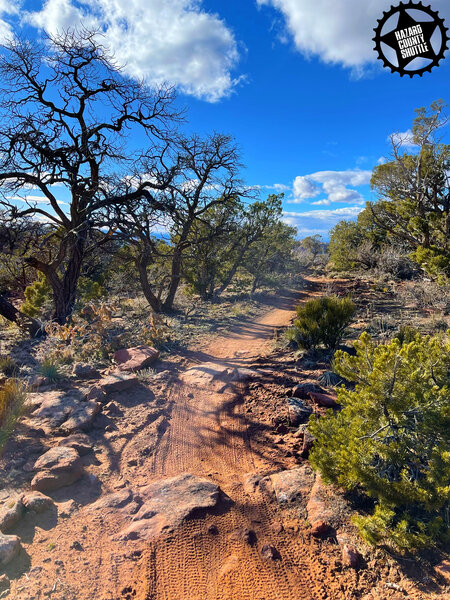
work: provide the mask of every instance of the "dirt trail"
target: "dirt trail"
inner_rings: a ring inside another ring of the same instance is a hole
[[[258,491],[248,494],[242,485],[246,474],[259,469],[261,458],[253,449],[246,433],[246,420],[240,400],[242,389],[237,388],[220,392],[209,387],[204,388],[183,383],[182,378],[171,389],[174,407],[170,426],[155,455],[152,477],[172,476],[184,472],[209,477],[220,486],[230,500],[230,505],[217,514],[190,521],[172,535],[151,544],[137,597],[147,600],[286,600],[319,599],[323,597],[318,585],[320,565],[312,568],[309,548],[297,539],[275,533],[271,525],[277,518],[277,508]],[[289,324],[298,296],[279,297],[276,306],[255,322],[247,322],[236,327],[226,335],[216,338],[204,351],[192,352],[192,363],[216,362],[232,367],[248,367],[259,356],[270,350],[270,340],[276,328]],[[272,561],[261,557],[261,546],[270,543],[280,552],[281,560]],[[244,543],[237,532],[245,528],[256,531],[258,541],[254,546]],[[219,533],[215,536],[207,531],[211,524],[216,525]]]

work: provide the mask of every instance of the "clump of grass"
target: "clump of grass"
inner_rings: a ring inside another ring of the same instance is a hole
[[[151,378],[156,374],[155,370],[149,367],[150,368],[145,368],[138,371],[136,374],[139,381],[146,381]]]
[[[6,355],[0,355],[0,372],[9,377],[16,375],[18,370],[18,366],[16,362],[10,356]]]
[[[23,383],[16,379],[8,379],[0,388],[0,453],[1,453],[7,441],[14,431],[17,422],[24,410],[25,403],[27,392],[27,388]]]
[[[42,362],[39,368],[39,373],[43,376],[54,382],[58,380],[62,377],[58,363],[56,363],[54,359],[50,357],[45,357]]]

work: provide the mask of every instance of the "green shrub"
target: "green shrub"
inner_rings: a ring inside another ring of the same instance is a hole
[[[421,334],[418,329],[414,327],[407,325],[401,325],[399,328],[397,333],[395,337],[400,341],[400,344],[407,344],[415,340],[416,336]]]
[[[61,378],[61,375],[58,363],[51,357],[45,357],[42,362],[39,368],[39,373],[43,376],[47,378],[52,381],[56,381]]]
[[[2,451],[7,441],[14,431],[15,426],[17,421],[23,412],[26,398],[26,388],[22,383],[15,379],[8,379],[0,388],[0,454]]]
[[[335,415],[330,410],[324,418],[311,418],[309,428],[317,440],[310,456],[311,464],[322,473],[325,481],[337,484],[347,489],[360,489],[376,500],[376,507],[373,515],[356,517],[355,521],[365,539],[372,544],[388,540],[400,548],[417,547],[437,541],[450,541],[448,514],[450,506],[450,341],[442,336],[423,337],[418,334],[408,344],[395,337],[391,342],[376,346],[368,334],[364,332],[355,344],[356,356],[340,351],[335,353],[334,368],[339,375],[356,384],[353,391],[343,386],[338,389],[338,400],[343,409]]]
[[[328,349],[335,349],[344,336],[346,329],[355,313],[356,308],[353,302],[350,298],[339,298],[335,296],[326,296],[320,298],[309,300],[303,305],[297,306],[297,318],[294,322],[294,326],[287,334],[288,340],[295,342],[305,349],[314,349],[322,344]]]
[[[47,280],[43,274],[39,273],[38,278],[30,285],[26,287],[24,292],[25,300],[22,304],[21,311],[29,317],[34,317],[38,316],[42,308],[51,296],[51,289]]]

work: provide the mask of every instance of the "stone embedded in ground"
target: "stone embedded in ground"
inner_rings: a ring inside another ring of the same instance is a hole
[[[273,545],[267,544],[262,546],[261,551],[261,555],[264,559],[271,560],[277,560],[281,559],[280,553],[279,552]]]
[[[331,527],[331,522],[333,515],[325,499],[325,487],[319,474],[317,474],[306,508],[307,509],[308,519],[311,525],[311,533],[316,536],[323,535],[329,531]]]
[[[20,539],[17,535],[8,535],[0,534],[0,565],[4,566],[10,562],[19,552],[21,548]]]
[[[321,393],[309,392],[309,396],[312,401],[320,406],[330,408],[339,406],[336,401],[338,396],[334,393],[329,392],[325,394],[326,393]]]
[[[84,400],[94,400],[99,402],[102,403],[104,402],[106,398],[106,394],[104,390],[100,385],[100,383],[91,387],[90,389],[85,396]]]
[[[218,504],[220,496],[220,489],[218,485],[207,479],[186,473],[167,479],[161,480],[139,489],[139,494],[142,504],[137,513],[131,517],[133,522],[121,532],[120,537],[124,539],[140,539],[150,540],[181,525],[186,519],[214,507]]]
[[[108,375],[99,381],[98,386],[102,389],[105,394],[109,394],[123,391],[137,385],[139,381],[136,375],[125,373],[117,372],[113,372]]]
[[[133,500],[133,492],[127,488],[122,490],[105,495],[100,498],[90,506],[90,510],[98,510],[104,512],[113,509],[113,510],[122,508],[128,504]]]
[[[181,376],[182,381],[186,384],[199,387],[210,388],[215,391],[222,392],[229,388],[232,392],[233,384],[249,380],[256,375],[255,371],[249,369],[232,367],[226,365],[218,362],[206,362],[188,368]]]
[[[289,504],[306,497],[311,491],[314,480],[314,475],[312,469],[305,465],[297,468],[281,471],[273,474],[269,476],[274,494],[279,504]]]
[[[84,395],[78,390],[73,390],[66,392],[55,390],[40,394],[41,398],[40,406],[34,411],[31,417],[25,420],[25,424],[30,428],[41,429],[48,435],[54,435],[61,431],[65,433],[70,433],[78,429],[87,429],[91,426],[94,416],[100,409],[100,404],[94,401],[84,401]]]
[[[305,428],[303,438],[301,453],[302,458],[307,458],[309,455],[309,453],[313,446],[315,442],[315,438],[314,437],[309,431],[307,428]]]
[[[52,499],[38,491],[32,491],[24,494],[22,498],[22,502],[27,511],[33,511],[37,513],[41,513],[55,506],[55,505]]]
[[[309,382],[304,382],[306,383],[301,383],[296,386],[292,391],[292,396],[296,398],[303,399],[309,399],[309,392],[321,392],[322,388],[316,384]]]
[[[22,517],[24,508],[21,498],[17,498],[8,502],[4,504],[0,511],[0,531],[4,533],[15,527]]]
[[[98,370],[90,364],[86,363],[76,363],[73,368],[72,372],[77,378],[82,379],[90,379],[99,378],[100,374]]]
[[[83,472],[83,466],[78,452],[74,448],[58,446],[51,449],[37,459],[34,465],[34,469],[37,473],[31,483],[31,488],[38,491],[45,492],[53,491],[65,486],[70,485],[79,479]]]
[[[115,352],[114,357],[115,362],[119,365],[119,369],[125,371],[136,371],[147,367],[159,358],[159,351],[152,347],[143,345],[126,349],[122,349]]]
[[[60,441],[58,445],[61,446],[74,448],[78,452],[81,457],[91,452],[94,444],[89,437],[85,434],[80,433],[76,433],[69,436]]]
[[[450,584],[450,560],[446,559],[442,561],[434,567],[434,569],[438,575],[442,577],[446,580],[447,584]]]
[[[306,422],[312,412],[312,408],[305,402],[300,399],[293,398],[289,398],[288,403],[288,410],[290,425],[294,427]]]
[[[342,545],[342,562],[343,566],[352,568],[357,569],[360,564],[361,556],[357,550],[351,545],[346,543]]]

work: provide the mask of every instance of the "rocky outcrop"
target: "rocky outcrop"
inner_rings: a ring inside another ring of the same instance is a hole
[[[37,472],[31,483],[31,489],[43,492],[48,492],[56,490],[62,487],[70,485],[79,479],[83,472],[83,466],[78,452],[74,448],[58,446],[51,449],[37,459],[34,465],[34,470]]]
[[[207,479],[186,473],[181,475],[155,482],[140,489],[138,494],[133,499],[139,501],[140,507],[136,514],[130,515],[132,523],[121,532],[120,537],[124,539],[140,539],[150,540],[181,525],[185,519],[198,513],[213,508],[219,503],[220,489],[218,485]]]
[[[137,371],[149,366],[159,358],[159,351],[152,347],[143,345],[131,348],[116,351],[114,355],[114,359],[120,370],[125,371]]]
[[[82,393],[77,390],[72,390],[68,392],[58,391],[47,391],[40,395],[40,404],[34,411],[31,417],[24,421],[30,427],[36,429],[42,429],[46,435],[55,435],[58,433],[71,433],[77,430],[85,430],[89,429],[95,416],[100,411],[100,405],[98,402],[91,400],[86,401]]]
[[[231,367],[221,363],[208,362],[190,367],[180,376],[184,383],[197,387],[208,388],[216,392],[232,391],[233,384],[245,381],[254,377],[256,373],[250,369]]]

